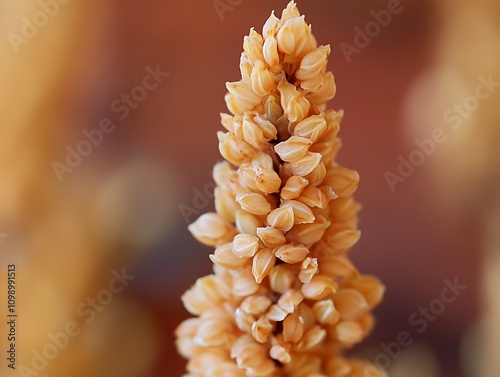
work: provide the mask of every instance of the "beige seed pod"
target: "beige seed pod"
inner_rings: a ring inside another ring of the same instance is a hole
[[[309,148],[312,144],[312,141],[306,138],[301,137],[297,136],[293,136],[289,138],[289,139],[274,146],[275,151],[283,161],[291,162],[295,162],[300,160],[304,158],[309,150]]]
[[[311,329],[316,323],[316,321],[314,313],[312,309],[307,303],[303,301],[298,307],[298,311],[297,312],[302,318],[304,322],[304,329],[307,331]]]
[[[294,200],[283,200],[282,203],[281,208],[292,208],[294,215],[294,224],[298,224],[311,223],[315,221],[315,217],[310,208],[306,205],[298,201]]]
[[[336,291],[336,287],[337,285],[330,277],[322,275],[317,275],[312,278],[311,282],[303,285],[301,291],[305,298],[313,300],[322,300]]]
[[[283,206],[276,209],[269,213],[267,217],[267,223],[272,227],[280,230],[285,232],[289,231],[292,227],[295,221],[294,214],[294,210],[292,206]]]
[[[288,314],[284,309],[277,305],[272,305],[266,315],[268,319],[278,322],[284,320]]]
[[[272,68],[278,65],[280,62],[278,50],[278,44],[277,40],[274,36],[270,35],[271,36],[267,37],[264,43],[263,48],[263,53],[265,61],[268,65],[268,66]]]
[[[222,244],[231,241],[236,234],[236,230],[229,222],[225,220],[217,213],[207,213],[202,215],[193,223],[188,226],[188,228],[192,235],[200,242],[206,245],[211,246],[221,245]]]
[[[253,257],[256,253],[259,247],[259,238],[255,236],[248,234],[239,234],[234,237],[232,244],[232,251],[236,257],[241,258],[249,258]]]
[[[255,64],[255,63],[264,59],[262,52],[263,43],[263,39],[261,35],[252,28],[250,31],[249,35],[244,37],[243,47],[244,51],[248,56],[251,61]]]
[[[290,163],[290,167],[293,175],[302,176],[306,176],[312,172],[313,172],[316,167],[320,164],[322,157],[319,153],[307,152],[304,157],[299,160]],[[312,181],[307,177],[306,177],[310,183]]]
[[[259,288],[259,284],[255,280],[251,271],[247,271],[239,270],[237,275],[235,276],[233,281],[232,292],[235,296],[244,297],[255,294]]]
[[[359,175],[356,171],[352,170],[342,167],[336,166],[337,167],[330,168],[324,180],[323,184],[330,186],[339,197],[348,197],[352,195],[356,190],[358,186],[359,180]]]
[[[262,132],[266,141],[268,141],[273,140],[277,138],[277,130],[275,126],[269,120],[265,119],[264,119],[262,115],[258,114],[254,116],[254,120]]]
[[[352,345],[360,342],[363,338],[364,333],[362,327],[358,322],[352,321],[342,321],[335,326],[335,330],[334,334],[336,339],[342,343],[346,345]]]
[[[238,210],[235,214],[236,222],[235,222],[238,232],[243,234],[256,235],[256,229],[265,225],[257,216],[243,210]]]
[[[298,343],[302,337],[304,332],[303,323],[303,319],[299,315],[295,314],[290,314],[283,320],[283,338],[285,342],[290,343]]]
[[[334,255],[327,259],[322,261],[319,267],[321,274],[329,276],[334,279],[343,278],[348,277],[346,276],[356,275],[357,271],[347,256],[343,255]]]
[[[308,283],[312,280],[313,276],[317,274],[318,272],[318,262],[316,258],[312,258],[308,257],[302,262],[301,267],[301,269],[299,275],[299,280],[304,284]]]
[[[316,106],[320,106],[324,104],[330,100],[335,97],[336,91],[336,87],[334,77],[332,72],[327,72],[324,76],[322,85],[317,91],[309,93],[306,96],[307,100],[312,104]]]
[[[366,314],[370,310],[369,306],[364,297],[360,292],[354,289],[348,288],[341,288],[334,294],[333,299],[335,306],[340,314],[341,320],[356,320],[360,318]]]
[[[224,189],[221,187],[216,187],[214,191],[215,199],[215,208],[217,213],[229,222],[235,222],[235,213],[240,207],[238,203],[235,200],[230,190]]]
[[[229,185],[229,180],[230,182],[231,178],[235,176],[236,172],[232,169],[230,164],[226,161],[216,163],[213,169],[213,173],[212,174],[215,181],[218,186],[224,186]]]
[[[251,75],[253,67],[253,64],[251,60],[246,52],[241,53],[240,62],[240,66],[239,64],[240,72],[242,77],[242,81],[246,81],[247,82],[251,80]]]
[[[281,230],[269,226],[265,227],[257,228],[257,235],[264,245],[265,246],[273,249],[286,243],[285,233]]]
[[[246,103],[239,102],[231,93],[227,93],[224,97],[225,102],[228,109],[233,115],[240,115],[246,111],[251,111],[254,109],[254,105],[253,105]]]
[[[280,93],[280,99],[282,108],[284,113],[287,117],[290,122],[298,122],[305,118],[308,114],[310,108],[310,104],[308,100],[301,95],[297,90],[294,85],[288,83],[283,76],[278,85],[278,89]]]
[[[256,254],[253,259],[252,272],[256,282],[260,284],[264,278],[268,275],[274,266],[276,261],[276,258],[271,249],[265,248],[259,250]]]
[[[214,254],[210,254],[209,256],[212,262],[223,267],[230,269],[239,269],[243,267],[247,264],[248,260],[241,258],[237,257],[233,252],[232,248],[231,243],[228,243],[223,245],[216,248]]]
[[[283,364],[287,364],[291,362],[291,357],[290,353],[286,350],[286,348],[280,345],[273,345],[270,350],[269,354],[271,358],[280,362]]]
[[[368,305],[372,308],[379,304],[383,297],[385,290],[385,286],[381,283],[379,279],[373,276],[365,275],[353,280],[346,282],[346,287],[352,288],[361,293],[367,301]]]
[[[276,367],[274,363],[264,354],[258,356],[258,358],[254,357],[250,357],[246,362],[247,367],[247,376],[271,376],[275,371]],[[242,367],[246,367],[243,364]]]
[[[303,338],[298,345],[297,348],[298,351],[306,351],[310,350],[319,345],[325,340],[327,334],[326,330],[321,327],[317,325],[304,334]]]
[[[329,252],[331,255],[345,252],[357,243],[360,237],[361,233],[360,231],[341,224],[334,224],[328,228],[327,233],[327,242],[330,249]]]
[[[279,192],[281,184],[281,180],[278,174],[274,170],[266,168],[260,165],[254,168],[255,174],[256,172],[255,182],[260,191],[266,194],[269,194]]]
[[[223,319],[222,320],[212,319],[213,320],[203,321],[199,328],[193,341],[197,345],[205,347],[210,347],[217,346],[225,344],[227,339],[227,335],[231,330],[229,323]]]
[[[219,150],[222,156],[228,161],[234,165],[239,165],[245,162],[251,161],[256,152],[254,148],[249,144],[243,140],[238,138],[234,134],[230,133],[225,133],[220,130],[217,134],[219,141]]]
[[[321,208],[321,209],[326,207],[328,203],[334,195],[333,191],[328,186],[329,191],[322,191],[320,188],[311,186],[306,188],[297,199],[299,201],[311,207]]]
[[[255,321],[255,319],[253,315],[242,310],[241,308],[237,308],[235,311],[235,315],[234,316],[237,327],[242,331],[247,333],[251,333],[253,324]]]
[[[260,343],[265,343],[273,329],[273,326],[269,320],[266,316],[261,316],[257,321],[253,323],[251,330],[251,332],[255,340],[256,340]]]
[[[276,257],[289,264],[293,264],[302,262],[306,257],[309,252],[308,248],[302,245],[298,244],[286,244],[275,249],[274,253],[275,253]]]
[[[337,323],[340,318],[340,314],[336,309],[332,300],[328,299],[329,300],[324,300],[316,302],[313,306],[313,311],[318,322],[318,323],[328,325],[333,325]]]
[[[222,302],[230,296],[230,292],[227,286],[223,284],[217,276],[210,275],[198,279],[193,287],[187,291],[185,293],[181,298],[186,309],[191,313],[195,315],[200,315],[209,310],[218,308]]]
[[[295,199],[300,196],[300,195],[309,182],[304,177],[296,176],[292,176],[287,180],[280,193],[281,198],[287,200]]]
[[[246,83],[242,81],[237,82],[227,82],[226,87],[229,92],[234,98],[237,101],[241,104],[245,106],[246,109],[251,109],[260,103],[261,99],[252,89],[249,83]]]
[[[224,113],[220,113],[221,121],[222,126],[228,131],[230,132],[234,132],[234,125],[233,127],[234,120],[234,116]]]
[[[282,11],[282,15],[279,24],[280,28],[281,27],[290,19],[300,17],[300,13],[297,8],[295,2],[291,1],[287,4],[287,7]]]
[[[252,167],[255,168],[261,166],[268,169],[272,169],[273,167],[273,161],[271,157],[266,153],[262,152],[259,152],[253,157],[252,162]]]
[[[310,80],[314,78],[320,74],[325,69],[328,57],[330,54],[331,50],[329,45],[325,46],[321,46],[310,52],[302,59],[299,69],[295,73],[295,77],[300,80]]]
[[[316,39],[312,33],[312,29],[311,25],[306,25],[306,32],[304,37],[302,41],[298,45],[294,54],[297,58],[293,68],[296,68],[297,62],[301,60],[306,55],[313,50],[318,46]],[[326,64],[325,67],[326,70]]]
[[[280,105],[280,101],[275,97],[276,96],[270,95],[266,101],[265,109],[265,113],[267,118],[271,123],[276,124],[278,123],[278,119],[280,119],[283,115],[283,110]]]
[[[198,318],[190,318],[181,323],[175,330],[176,341],[176,345],[181,356],[187,358],[191,358],[195,354],[196,346],[193,341],[194,337],[195,337],[201,322]]]
[[[245,298],[241,304],[241,309],[247,313],[254,315],[259,315],[264,314],[271,305],[272,301],[266,296],[260,295],[253,295]]]
[[[264,147],[265,143],[265,139],[263,134],[261,130],[254,120],[250,113],[246,113],[243,115],[243,119],[241,128],[244,140],[249,144],[255,148],[260,149]]]
[[[240,205],[243,210],[255,215],[267,215],[271,210],[271,205],[266,199],[263,195],[256,193],[244,193],[236,196],[236,200]]]
[[[274,85],[275,75],[270,71],[266,67],[264,61],[257,61],[254,66],[251,75],[251,80],[252,90],[258,95],[263,97],[271,93]]]
[[[262,34],[263,37],[267,39],[268,37],[273,36],[276,34],[279,23],[280,20],[274,15],[274,11],[273,10],[270,16],[266,21],[263,27]]]
[[[289,55],[293,53],[303,39],[306,33],[307,29],[307,25],[304,20],[304,15],[299,17],[291,18],[285,22],[278,32],[277,36],[278,46],[279,51],[285,54]]]
[[[257,346],[251,336],[251,335],[246,334],[241,336],[237,339],[234,342],[231,346],[230,351],[230,357],[233,359],[239,358],[241,356],[245,353],[245,351],[252,348],[256,350],[256,352],[259,352],[260,347],[254,348]]]
[[[295,242],[306,245],[311,245],[321,240],[327,228],[330,226],[330,222],[325,219],[324,217],[320,216],[314,223],[308,224],[304,224],[296,225],[287,233],[286,237],[287,241],[291,242]]]
[[[280,264],[282,265],[276,265],[271,271],[269,275],[269,279],[270,285],[271,290],[278,293],[283,294],[288,291],[291,287],[294,280],[294,275],[290,269],[286,265]]]
[[[303,297],[301,293],[293,289],[289,289],[280,297],[277,303],[279,307],[283,309],[286,313],[293,313],[298,305],[302,302],[304,297]]]
[[[240,165],[237,171],[238,177],[237,184],[230,184],[232,187],[232,192],[237,195],[243,192],[254,192],[259,190],[255,183],[255,179],[256,175],[254,170],[251,164],[247,162]]]
[[[305,176],[304,178],[306,178],[311,186],[318,186],[323,184],[323,180],[326,175],[326,168],[324,162],[320,162],[313,171]]]
[[[357,223],[357,214],[361,206],[351,197],[345,198],[339,198],[329,203],[330,212],[332,221],[336,223],[343,223],[348,226],[356,227]]]
[[[322,163],[326,166],[331,166],[334,161],[339,150],[342,144],[340,138],[335,138],[331,141],[326,141],[318,142],[314,143],[310,148],[310,152],[320,153],[322,156]]]
[[[327,125],[326,120],[324,115],[313,115],[298,123],[295,127],[293,131],[293,135],[301,137],[310,139],[313,143],[317,141],[324,133],[327,129]]]
[[[337,135],[340,129],[340,123],[343,118],[344,114],[343,110],[336,111],[332,110],[327,110],[325,113],[325,119],[327,123],[328,131],[327,135],[324,136],[326,136],[328,140],[333,140]]]
[[[300,82],[300,86],[303,90],[306,95],[310,92],[314,92],[318,90],[323,85],[324,81],[324,72],[321,73],[323,74],[319,74],[315,77],[309,80],[303,81]]]

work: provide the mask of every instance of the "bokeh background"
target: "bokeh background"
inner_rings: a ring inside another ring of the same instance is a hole
[[[238,80],[243,37],[253,25],[259,31],[273,8],[279,15],[287,0],[105,1],[91,0],[4,2],[0,3],[0,276],[0,351],[6,354],[6,265],[17,264],[18,328],[18,364],[32,368],[33,358],[71,320],[82,330],[40,370],[38,376],[83,377],[145,377],[182,375],[185,363],[175,351],[173,329],[188,315],[180,301],[181,294],[201,276],[210,273],[209,249],[197,244],[187,231],[187,224],[213,208],[211,168],[219,159],[216,131],[221,129],[218,114],[224,110],[225,82]],[[460,128],[452,129],[443,114],[473,95],[482,78],[500,80],[500,3],[496,0],[368,1],[297,0],[319,43],[332,45],[329,67],[335,74],[338,94],[328,107],[346,110],[340,134],[344,144],[339,157],[343,165],[359,171],[362,180],[356,198],[362,203],[361,222],[362,238],[350,254],[362,272],[378,276],[387,286],[386,298],[377,310],[377,326],[371,337],[353,352],[374,359],[405,330],[414,341],[389,361],[389,375],[412,377],[476,377],[500,375],[500,296],[496,288],[500,285],[500,94],[492,83],[490,96],[460,118]],[[406,178],[390,187],[386,172],[397,174],[401,156],[406,159],[417,148],[414,140],[428,139],[437,127],[445,129],[448,137]],[[115,272],[124,269],[136,278],[99,311],[89,324],[75,310],[106,287]],[[468,287],[420,332],[410,322],[411,315],[440,297],[446,280]],[[82,132],[97,129],[104,119],[110,119],[114,126],[90,152],[58,177],[54,162],[65,163],[69,148],[77,148],[86,137]],[[364,30],[378,12],[397,2],[402,10],[352,55],[346,57],[341,44],[355,46],[356,27]],[[151,70],[169,73],[158,77],[158,86],[146,92],[144,100],[118,113],[116,100],[123,106],[124,97],[140,85]],[[2,356],[0,377],[20,373],[7,368]],[[23,28],[34,16],[40,26]]]

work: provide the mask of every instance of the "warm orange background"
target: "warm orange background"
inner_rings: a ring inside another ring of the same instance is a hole
[[[422,72],[433,64],[436,55],[437,37],[443,22],[434,2],[402,0],[403,11],[348,64],[339,47],[341,42],[353,43],[355,26],[363,27],[371,19],[370,11],[386,8],[387,1],[364,1],[299,0],[298,5],[320,44],[332,44],[329,66],[336,78],[337,95],[328,107],[346,110],[340,134],[344,144],[339,157],[343,165],[359,171],[362,180],[356,198],[362,203],[361,222],[362,238],[350,255],[363,272],[378,276],[387,286],[386,298],[376,312],[378,322],[375,331],[359,350],[394,341],[401,331],[409,331],[418,342],[429,346],[439,363],[441,376],[464,376],[460,352],[466,333],[473,327],[480,314],[481,249],[479,243],[479,221],[472,211],[446,203],[439,181],[429,171],[434,155],[429,157],[405,183],[397,185],[394,194],[388,187],[383,172],[397,170],[398,155],[408,156],[414,147],[407,120],[410,91]],[[171,75],[123,122],[117,122],[117,128],[85,162],[86,167],[67,176],[68,182],[91,169],[106,173],[123,162],[138,157],[153,161],[167,174],[171,203],[166,217],[171,217],[169,230],[130,267],[138,277],[128,292],[153,316],[161,341],[161,351],[149,376],[180,376],[186,363],[176,354],[173,332],[178,323],[187,316],[179,297],[199,276],[210,273],[209,249],[198,244],[187,231],[187,224],[180,211],[181,205],[194,206],[195,190],[203,191],[211,182],[210,171],[219,159],[216,131],[220,130],[219,113],[226,110],[224,100],[225,82],[239,80],[238,62],[244,36],[253,25],[259,31],[273,8],[279,13],[287,1],[244,0],[220,19],[211,0],[184,1],[124,0],[96,4],[90,23],[86,26],[87,42],[80,47],[83,58],[73,68],[75,73],[67,89],[71,100],[69,121],[60,127],[65,138],[54,152],[63,159],[65,144],[78,142],[82,128],[95,128],[101,118],[113,116],[109,106],[123,92],[127,92],[142,80],[146,67],[159,65]],[[469,288],[435,320],[423,334],[418,334],[408,322],[409,315],[440,295],[444,279],[456,279]],[[212,200],[201,212],[213,209]],[[141,347],[140,336],[135,346]]]

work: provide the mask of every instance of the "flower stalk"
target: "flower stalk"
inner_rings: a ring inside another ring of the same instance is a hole
[[[216,248],[210,258],[214,264],[214,274],[199,279],[182,297],[185,307],[194,317],[183,322],[176,331],[178,351],[188,360],[188,376],[335,377],[383,376],[373,365],[343,356],[343,351],[362,341],[372,329],[374,321],[371,311],[382,299],[384,287],[377,278],[360,274],[347,255],[348,250],[359,240],[360,233],[357,227],[358,205],[352,197],[359,183],[359,173],[337,165],[336,156],[341,144],[337,136],[344,112],[328,110],[324,104],[335,96],[334,75],[326,70],[331,47],[318,45],[311,31],[292,0],[279,19],[272,13],[260,34],[253,29],[244,40],[240,62],[241,80],[227,84],[226,104],[231,114],[221,114],[221,122],[226,131],[218,132],[219,150],[225,160],[214,167],[216,213],[206,213],[188,227],[197,241]]]

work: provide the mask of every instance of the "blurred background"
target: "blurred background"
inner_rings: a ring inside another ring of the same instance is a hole
[[[17,264],[17,372],[7,368],[4,357],[0,363],[0,376],[15,375],[23,365],[25,376],[118,377],[181,376],[186,362],[175,351],[173,330],[187,316],[179,297],[199,277],[211,272],[210,249],[199,245],[187,231],[187,225],[203,213],[213,209],[212,166],[220,159],[215,131],[220,130],[219,113],[225,111],[225,82],[239,80],[239,60],[243,39],[253,25],[259,31],[273,8],[279,16],[287,0],[108,1],[86,0],[48,0],[19,2],[7,0],[0,3],[0,269],[0,351],[7,354],[7,265]],[[377,310],[377,326],[368,340],[352,352],[388,367],[390,376],[482,377],[500,375],[500,297],[496,289],[500,283],[500,147],[500,4],[497,0],[367,1],[297,0],[319,43],[332,45],[329,67],[335,74],[338,94],[328,107],[343,110],[341,164],[360,172],[361,182],[356,198],[363,204],[360,225],[363,237],[350,254],[360,271],[378,276],[387,286],[386,298]],[[109,294],[110,288],[124,270],[131,278],[119,293]],[[444,304],[442,291],[455,284],[456,300]],[[412,345],[396,345],[402,333],[409,333]],[[44,351],[52,360],[42,360]]]

